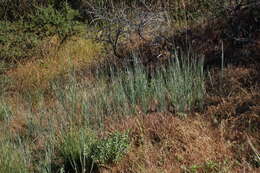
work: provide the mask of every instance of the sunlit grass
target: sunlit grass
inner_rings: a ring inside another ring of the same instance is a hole
[[[39,59],[30,61],[23,64],[18,65],[18,67],[8,72],[8,76],[12,79],[12,87],[18,90],[22,91],[39,89],[44,89],[50,86],[50,84],[53,80],[74,70],[79,70],[86,67],[92,63],[95,63],[101,59],[98,58],[102,48],[102,45],[89,40],[82,38],[78,38],[76,37],[69,40],[63,45],[58,48],[52,50],[53,52],[47,54],[47,57],[43,57]]]
[[[15,145],[15,144],[8,141],[2,141],[1,139],[0,144],[0,172],[3,173],[29,173],[27,162],[29,159],[28,155],[26,155],[26,152],[22,145]]]

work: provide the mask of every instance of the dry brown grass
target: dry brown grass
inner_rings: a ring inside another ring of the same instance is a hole
[[[172,115],[162,114],[152,114],[138,117],[133,117],[120,121],[119,123],[107,122],[107,128],[112,131],[119,130],[130,129],[133,147],[132,151],[128,155],[121,163],[120,165],[112,166],[111,171],[107,172],[181,172],[181,167],[183,166],[200,165],[209,160],[217,162],[220,161],[229,160],[232,156],[229,144],[222,138],[218,129],[212,128],[209,122],[205,121],[202,117],[194,115],[187,119],[185,121]]]
[[[81,38],[73,38],[68,41],[63,45],[59,47],[54,37],[52,40],[49,40],[48,44],[42,47],[42,51],[41,53],[42,57],[35,60],[31,60],[21,64],[18,67],[7,72],[8,77],[10,77],[13,82],[11,88],[17,91],[24,91],[29,90],[44,89],[48,88],[50,84],[53,80],[74,70],[76,71],[86,67],[91,64],[100,61],[99,57],[102,47],[101,45],[92,41]]]

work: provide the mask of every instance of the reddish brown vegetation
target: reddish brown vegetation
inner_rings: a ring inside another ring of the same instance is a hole
[[[207,91],[208,95],[202,112],[191,114],[188,119],[184,120],[172,115],[166,114],[152,114],[140,117],[131,117],[115,123],[108,120],[106,126],[109,131],[131,129],[131,133],[133,148],[127,156],[119,165],[115,165],[108,169],[104,169],[104,172],[179,172],[183,171],[182,166],[200,165],[209,160],[221,163],[225,160],[229,161],[228,172],[259,172],[259,165],[255,151],[260,151],[260,50],[260,36],[259,32],[260,20],[256,16],[255,11],[245,8],[229,16],[226,20],[220,19],[213,20],[203,26],[195,27],[182,34],[173,35],[170,39],[179,46],[185,49],[187,46],[184,38],[187,37],[188,41],[196,52],[205,56],[205,65],[210,67],[210,76],[207,81]],[[165,40],[161,40],[155,44],[157,38],[144,42],[135,37],[135,46],[127,48],[138,50],[144,54],[140,57],[145,57],[144,64],[149,63],[153,65],[159,62],[157,58],[159,54],[167,59],[174,48]],[[224,53],[225,69],[220,69],[222,52]],[[199,170],[200,173],[206,170]]]

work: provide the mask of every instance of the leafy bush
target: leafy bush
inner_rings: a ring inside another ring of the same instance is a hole
[[[123,134],[119,132],[115,132],[115,133],[105,139],[103,139],[99,141],[93,146],[92,150],[92,154],[91,156],[94,161],[100,164],[107,164],[119,161],[126,153],[128,151],[130,143],[129,139],[127,134]]]
[[[4,59],[8,61],[16,61],[17,59],[21,59],[27,57],[32,56],[33,52],[32,49],[36,47],[39,43],[40,41],[37,37],[37,36],[32,33],[26,31],[24,27],[24,23],[22,22],[13,23],[0,21],[0,60]]]
[[[31,22],[26,25],[27,30],[32,30],[35,34],[40,35],[43,37],[50,36],[57,34],[62,37],[75,34],[76,30],[75,29],[75,25],[79,24],[73,20],[80,14],[75,10],[71,9],[69,5],[65,2],[64,4],[60,10],[56,10],[53,6],[43,7],[38,7],[35,13],[36,14],[30,15],[30,16],[28,20]]]
[[[76,130],[71,131],[63,136],[62,143],[60,150],[62,155],[65,160],[65,169],[78,169],[82,170],[84,169],[91,170],[94,164],[107,164],[118,161],[125,155],[129,147],[129,142],[128,135],[117,132],[113,134],[107,138],[103,139],[98,139],[96,135],[92,131],[84,129],[79,129],[81,130],[75,131]]]
[[[15,21],[16,21],[27,18],[30,15],[34,14],[37,9],[36,7],[47,7],[51,5],[57,9],[61,8],[65,1],[66,2],[68,1],[66,0],[45,0],[47,1],[39,0],[1,0],[0,3],[0,17],[2,20]]]
[[[78,34],[81,30],[80,24],[73,19],[79,15],[77,11],[71,9],[66,2],[58,12],[53,6],[49,6],[45,8],[41,7],[38,7],[34,15],[28,15],[27,19],[14,22],[4,21],[0,21],[0,60],[3,59],[15,62],[27,57],[31,57],[37,55],[39,51],[38,49],[43,42],[42,40],[45,38],[51,37],[57,34],[62,42],[72,35]]]

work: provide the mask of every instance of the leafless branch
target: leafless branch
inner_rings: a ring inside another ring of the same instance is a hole
[[[156,32],[161,31],[164,25],[165,25],[166,19],[163,12],[153,12],[150,10],[144,10],[139,8],[127,7],[127,6],[115,9],[111,9],[109,10],[105,8],[98,8],[90,5],[91,7],[89,13],[94,17],[91,24],[100,24],[99,30],[95,30],[99,33],[95,39],[109,44],[112,48],[114,55],[118,57],[118,58],[122,58],[118,50],[118,45],[122,43],[122,42],[126,40],[130,40],[131,34],[135,34],[139,36],[141,40],[146,40],[146,38],[156,34]],[[148,9],[148,5],[146,8]]]

